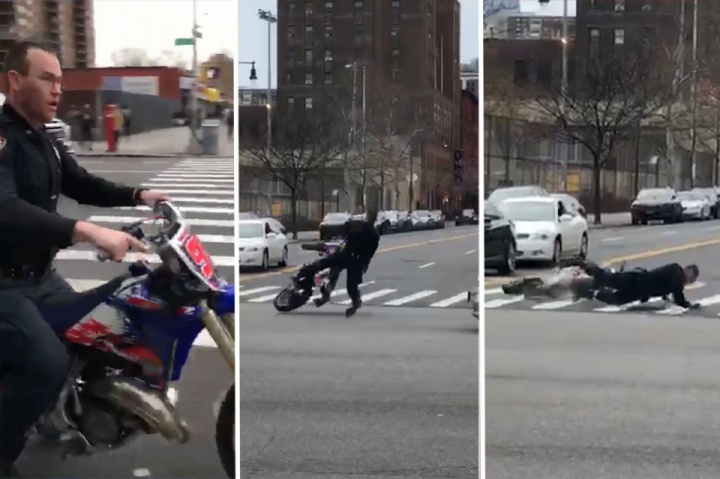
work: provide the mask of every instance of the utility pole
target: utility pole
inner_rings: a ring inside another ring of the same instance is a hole
[[[362,132],[362,141],[363,145],[362,150],[363,159],[362,163],[363,171],[363,175],[367,174],[366,170],[367,166],[367,133],[366,116],[367,104],[366,100],[367,94],[367,72],[366,65],[362,64],[362,99],[361,110]],[[368,208],[367,201],[367,188],[366,184],[367,180],[365,180],[363,186],[363,204],[367,212]]]
[[[691,187],[695,186],[697,175],[697,156],[696,152],[697,134],[697,103],[698,69],[698,0],[694,0],[693,11],[693,25],[692,48],[692,83],[691,87],[692,91],[692,138],[691,142],[692,146],[691,153]]]
[[[193,0],[192,6],[193,10],[193,15],[191,35],[192,41],[192,69],[194,80],[194,84],[191,93],[190,103],[191,113],[190,117],[191,121],[191,128],[190,151],[196,151],[201,145],[198,135],[199,122],[198,103],[197,93],[199,85],[199,76],[197,46],[198,40],[201,36],[197,22],[197,0]]]
[[[568,0],[564,0],[562,26],[562,68],[561,91],[561,113],[566,119],[565,112],[565,108],[568,91],[568,48],[569,44],[568,11]],[[564,192],[567,188],[567,181],[569,157],[569,146],[566,141],[563,149],[565,154],[562,159],[561,180],[561,188]]]

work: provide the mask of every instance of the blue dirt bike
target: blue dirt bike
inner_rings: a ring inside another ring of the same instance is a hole
[[[196,235],[191,233],[179,210],[167,201],[158,204],[152,217],[121,228],[154,249],[157,255],[131,265],[125,273],[92,290],[60,296],[44,307],[43,314],[52,317],[60,335],[64,338],[70,358],[67,380],[53,409],[44,415],[34,429],[34,438],[60,451],[63,456],[89,455],[97,452],[117,449],[142,434],[159,434],[167,440],[182,444],[190,439],[190,430],[175,408],[175,392],[169,385],[179,379],[195,339],[204,329],[214,341],[233,374],[235,367],[235,288],[217,275],[211,258]],[[235,477],[235,387],[233,383],[222,399],[216,425],[216,443],[222,466],[229,477]],[[153,234],[145,233],[152,223]]]

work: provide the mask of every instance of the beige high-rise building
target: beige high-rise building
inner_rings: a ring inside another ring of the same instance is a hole
[[[95,41],[93,17],[93,0],[0,0],[0,65],[4,64],[5,55],[13,40],[17,38],[36,38],[42,40],[56,51],[64,68],[93,68],[95,61]]]

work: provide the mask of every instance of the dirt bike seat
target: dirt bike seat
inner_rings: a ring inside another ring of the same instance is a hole
[[[82,292],[72,292],[55,295],[47,299],[40,300],[37,306],[43,316],[57,333],[62,333],[83,319],[118,290],[124,281],[131,276],[126,273],[112,279],[107,282],[96,287]]]
[[[301,249],[311,251],[324,251],[326,245],[322,242],[317,242],[315,243],[305,243],[301,244]]]

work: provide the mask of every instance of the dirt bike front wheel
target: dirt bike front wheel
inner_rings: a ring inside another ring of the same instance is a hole
[[[227,392],[221,404],[217,418],[215,440],[221,464],[225,472],[230,479],[236,477],[235,458],[236,460],[237,442],[236,420],[235,413],[235,384],[233,384]]]
[[[273,304],[276,310],[280,312],[290,312],[304,305],[307,301],[308,297],[304,294],[299,293],[294,286],[288,286],[277,294],[273,301]]]

